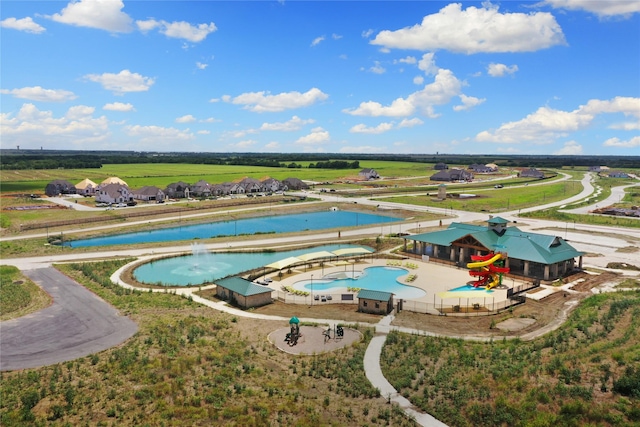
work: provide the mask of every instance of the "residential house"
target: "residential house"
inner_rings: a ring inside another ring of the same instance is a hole
[[[534,168],[527,168],[529,169],[524,169],[519,172],[519,177],[521,177],[536,178],[541,179],[545,177],[544,173]]]
[[[473,179],[473,174],[465,170],[459,169],[453,169],[445,170],[441,170],[429,178],[433,181],[444,181],[448,182],[463,181],[469,181]]]
[[[267,178],[261,182],[262,188],[263,186],[264,191],[269,192],[283,191],[282,190],[282,182],[276,179],[272,178]]]
[[[45,195],[52,197],[62,195],[73,194],[77,194],[77,189],[73,184],[68,181],[64,180],[54,180],[47,184],[45,188]]]
[[[490,173],[495,172],[495,169],[487,165],[479,164],[476,163],[469,165],[468,169],[473,171],[475,173]]]
[[[611,171],[606,175],[610,178],[629,178],[629,174],[625,172],[621,171]]]
[[[126,182],[123,180],[117,177],[111,177],[107,178],[100,183],[100,186],[105,186],[111,184],[118,184],[126,186],[128,186]]]
[[[211,191],[212,185],[205,180],[201,180],[189,187],[189,193],[191,197],[201,197],[205,198],[211,196]]]
[[[367,180],[375,179],[379,179],[380,177],[376,170],[374,169],[368,168],[364,168],[358,174],[360,178]]]
[[[449,168],[447,164],[442,162],[439,162],[434,165],[434,170],[445,170]]]
[[[95,194],[95,199],[96,203],[105,203],[109,204],[126,203],[133,201],[134,197],[130,190],[126,185],[118,184],[110,184],[106,185],[100,185],[98,189]]]
[[[244,189],[244,193],[247,194],[257,193],[264,192],[262,184],[259,180],[253,178],[245,177],[238,184]]]
[[[290,177],[292,178],[287,178],[282,181],[288,190],[299,190],[308,189],[309,187],[308,185],[298,178],[296,178]]]
[[[146,202],[153,201],[159,202],[164,201],[165,197],[165,193],[159,188],[154,186],[146,186],[139,189],[132,191],[133,198],[137,200],[148,201]]]
[[[99,185],[87,178],[86,178],[77,184],[75,186],[77,190],[77,194],[80,194],[86,196],[90,196],[94,194],[98,186]]]
[[[164,192],[166,197],[175,199],[189,197],[189,189],[190,185],[188,183],[181,181],[169,184],[166,188]]]

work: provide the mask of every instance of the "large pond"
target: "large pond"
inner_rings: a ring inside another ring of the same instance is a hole
[[[290,257],[317,251],[326,251],[331,252],[339,249],[354,248],[359,248],[363,246],[349,245],[326,245],[310,248],[279,252],[237,253],[219,253],[206,251],[201,245],[194,245],[194,254],[162,259],[144,264],[134,270],[133,275],[137,281],[148,284],[158,284],[166,286],[186,286],[203,284],[221,278],[264,266],[277,261]]]
[[[135,244],[212,238],[224,236],[247,235],[259,233],[270,234],[334,228],[380,224],[401,221],[402,219],[381,215],[337,210],[261,217],[256,218],[236,219],[228,215],[220,215],[219,221],[203,224],[182,226],[148,231],[122,234],[71,241],[64,244],[73,247],[86,247],[110,245]]]

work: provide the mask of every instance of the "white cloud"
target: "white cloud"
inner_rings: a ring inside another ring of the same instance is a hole
[[[119,32],[124,33],[132,31],[132,20],[126,13],[122,12],[124,5],[123,1],[119,0],[81,0],[69,2],[65,8],[59,13],[49,16],[53,21],[71,25],[100,29],[112,32]]]
[[[35,86],[33,87],[27,87],[9,90],[1,88],[0,93],[5,94],[12,95],[17,98],[43,102],[65,102],[78,98],[73,92],[59,89],[54,90],[52,89],[45,89],[39,86]]]
[[[45,145],[49,148],[71,147],[78,148],[95,148],[94,144],[102,142],[111,135],[108,126],[109,122],[105,116],[93,117],[96,108],[80,105],[72,107],[62,117],[54,117],[53,111],[41,111],[34,104],[25,103],[14,117],[11,113],[0,113],[0,130],[3,140],[3,145],[30,145],[39,147]]]
[[[374,30],[372,29],[367,29],[369,30],[364,30],[361,34],[362,37],[365,38],[369,38],[374,32]]]
[[[392,130],[394,126],[394,122],[389,122],[385,123],[381,123],[374,127],[368,127],[363,124],[359,124],[352,127],[349,132],[353,133],[374,134],[380,134]]]
[[[280,143],[276,141],[273,141],[265,145],[265,148],[271,150],[279,150],[280,148]]]
[[[321,143],[329,141],[330,137],[329,132],[325,130],[321,127],[317,127],[312,129],[311,133],[305,136],[299,138],[296,141],[297,144],[308,145],[312,145]]]
[[[462,105],[458,105],[453,107],[453,111],[465,111],[470,109],[485,102],[487,100],[484,98],[480,99],[480,98],[473,97],[462,94],[460,94],[460,98],[462,102]]]
[[[196,132],[198,133],[196,134],[203,135],[209,135],[211,132],[208,130],[200,130]]]
[[[213,123],[222,121],[219,119],[215,119],[214,117],[210,117],[205,119],[200,120],[201,123]]]
[[[103,110],[114,111],[124,112],[135,111],[135,109],[132,104],[128,103],[114,102],[115,103],[110,103],[106,104],[103,106]]]
[[[539,143],[547,143],[559,137],[565,136],[569,133],[582,129],[591,124],[596,116],[603,114],[620,114],[640,118],[640,98],[622,97],[617,97],[610,100],[601,100],[593,99],[571,112],[556,110],[546,107],[541,107],[535,112],[518,121],[503,124],[495,131],[484,131],[476,134],[476,140],[481,142],[514,143],[530,142]]]
[[[631,148],[640,147],[640,136],[636,136],[626,141],[621,140],[617,137],[611,138],[607,140],[602,145],[606,147],[610,147]]]
[[[290,92],[284,92],[276,95],[272,95],[266,91],[245,93],[233,98],[228,95],[223,95],[222,100],[226,102],[230,102],[237,105],[244,105],[244,109],[255,112],[279,112],[291,109],[306,107],[327,99],[328,95],[316,88],[312,88],[308,92],[302,93],[296,91]]]
[[[460,3],[451,3],[435,14],[425,16],[420,24],[393,31],[383,30],[369,43],[387,48],[427,50],[443,49],[468,54],[483,52],[524,52],[535,51],[566,43],[561,28],[551,13],[537,12],[528,14],[518,13],[500,13],[497,6],[486,3],[480,8],[471,6],[463,11]]]
[[[133,73],[128,70],[122,70],[119,74],[108,73],[104,73],[100,75],[94,74],[85,75],[84,78],[94,82],[100,83],[104,89],[109,90],[117,94],[123,94],[129,92],[136,92],[147,91],[155,82],[153,78],[143,76],[137,73]]]
[[[141,32],[145,33],[157,28],[160,33],[171,38],[183,39],[195,43],[205,40],[208,35],[218,30],[217,29],[216,25],[212,22],[208,24],[193,24],[183,21],[178,21],[170,22],[162,20],[158,21],[153,19],[141,20],[136,21],[136,25]]]
[[[583,154],[583,147],[575,141],[572,140],[565,143],[563,147],[559,150],[554,153],[556,155],[578,155]]]
[[[180,130],[172,127],[148,126],[132,125],[134,126],[126,126],[125,131],[129,136],[138,138],[141,143],[178,143],[195,139],[194,134],[189,130]]]
[[[574,10],[584,10],[599,16],[600,18],[604,17],[621,16],[628,17],[635,13],[640,13],[640,2],[631,0],[607,0],[603,1],[583,0],[546,0],[544,3],[548,4],[555,8]]]
[[[11,17],[0,21],[0,27],[22,31],[34,34],[39,34],[46,31],[46,29],[40,25],[34,22],[31,17],[21,18],[23,19],[18,19]]]
[[[609,128],[609,129],[620,130],[630,131],[635,130],[640,130],[640,121],[636,121],[638,122],[628,122],[612,124]]]
[[[496,63],[491,63],[487,68],[488,74],[493,77],[502,77],[508,74],[513,74],[519,70],[517,65],[508,66],[504,64]]]
[[[418,68],[423,71],[427,75],[434,75],[438,73],[439,67],[435,63],[435,53],[425,53],[422,57],[418,63]]]
[[[375,146],[344,146],[338,151],[341,153],[378,153],[385,152],[383,148]]]
[[[325,40],[325,36],[318,36],[320,37],[316,37],[311,43],[312,48],[313,47],[316,46],[321,43],[321,42]]]
[[[335,33],[332,34],[332,39],[335,40],[339,40],[343,38],[343,36]]]
[[[440,69],[435,77],[434,82],[427,85],[420,91],[415,92],[406,98],[396,98],[390,105],[386,106],[374,101],[362,102],[359,107],[355,109],[346,109],[342,111],[345,113],[358,116],[366,116],[377,117],[381,116],[396,117],[405,117],[414,114],[417,110],[429,117],[436,117],[432,107],[439,105],[443,105],[449,102],[451,98],[460,94],[461,87],[461,83],[453,74],[450,70]]]
[[[192,115],[188,114],[190,115],[186,115],[176,118],[175,121],[177,123],[188,123],[195,122],[196,120],[196,118]]]
[[[208,64],[199,62],[196,62],[196,67],[201,70],[203,70],[207,68],[208,66]]]
[[[424,123],[421,119],[417,118],[413,118],[411,119],[404,119],[398,124],[398,128],[408,128],[423,124]]]
[[[377,74],[382,74],[386,72],[386,70],[385,68],[381,66],[379,61],[374,61],[374,65],[368,69],[370,70],[369,71],[374,73]]]
[[[399,59],[394,61],[394,63],[417,64],[417,60],[415,57],[411,56],[407,56],[407,57]]]
[[[233,147],[237,149],[240,149],[245,150],[249,147],[256,145],[257,141],[253,140],[243,140],[231,145]]]
[[[293,116],[291,119],[286,122],[276,123],[263,123],[259,129],[262,131],[284,131],[286,132],[299,130],[305,125],[314,123],[316,121],[312,119],[301,119],[297,116]]]
[[[421,85],[424,84],[424,77],[422,76],[417,76],[413,78],[413,83],[417,85]]]

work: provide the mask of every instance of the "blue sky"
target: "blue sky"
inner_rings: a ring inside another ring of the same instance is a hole
[[[523,154],[640,155],[640,1],[544,0],[538,2],[340,1],[153,1],[83,0],[68,2],[46,1],[2,1],[0,16],[0,50],[1,148],[218,152],[265,152]]]

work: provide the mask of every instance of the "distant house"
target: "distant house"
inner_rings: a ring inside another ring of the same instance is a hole
[[[625,173],[627,172],[619,171],[612,171],[607,174],[607,176],[610,178],[629,178],[629,174]]]
[[[87,196],[95,194],[95,192],[98,186],[99,185],[87,178],[75,185],[76,189],[77,189],[77,193],[82,195]]]
[[[391,312],[394,304],[393,299],[393,293],[363,289],[359,291],[357,296],[358,300],[358,311],[366,313],[381,314],[385,315]]]
[[[95,194],[95,199],[96,203],[105,203],[109,204],[122,203],[127,203],[133,201],[134,198],[132,193],[126,185],[116,184],[109,184],[105,186],[101,185]]]
[[[473,179],[473,174],[465,170],[459,169],[452,169],[448,170],[441,170],[429,178],[433,181],[443,181],[447,182],[464,181],[469,181]]]
[[[609,167],[605,166],[590,166],[589,169],[590,172],[603,172],[609,170]]]
[[[248,309],[253,307],[257,307],[272,303],[272,295],[273,290],[268,287],[260,286],[239,277],[230,277],[216,281],[216,296],[221,299],[229,302],[244,309]]]
[[[163,201],[165,198],[165,194],[160,188],[153,186],[146,186],[139,189],[132,191],[133,198],[137,200],[148,201]]]
[[[280,191],[284,188],[282,182],[276,179],[272,178],[267,178],[261,182],[264,191],[269,192],[273,192]]]
[[[45,195],[52,197],[61,195],[72,194],[77,194],[77,189],[73,184],[68,181],[64,180],[54,180],[47,184],[45,188]]]
[[[379,179],[380,177],[376,170],[370,168],[366,168],[361,170],[358,174],[360,178],[368,180],[373,179]]]
[[[259,193],[264,191],[262,184],[259,180],[252,178],[245,177],[245,178],[241,180],[238,184],[243,187],[245,194]]]
[[[529,168],[527,169],[520,170],[519,177],[538,178],[541,179],[545,177],[544,173],[534,168]]]
[[[445,170],[449,168],[447,164],[442,162],[441,162],[434,164],[434,170]]]
[[[201,180],[189,187],[189,192],[190,196],[195,197],[211,197],[211,191],[212,185],[205,180]]]
[[[189,191],[189,184],[180,180],[179,182],[169,184],[166,188],[164,192],[168,198],[183,198],[188,197]]]
[[[308,189],[309,187],[308,185],[298,178],[287,178],[282,181],[285,186],[290,190],[297,190]]]
[[[107,178],[101,182],[100,186],[105,186],[111,184],[118,184],[126,186],[128,186],[126,182],[123,180],[117,177],[111,177]]]
[[[474,163],[474,164],[469,165],[468,169],[473,171],[475,173],[491,173],[495,171],[494,169],[486,165]]]

